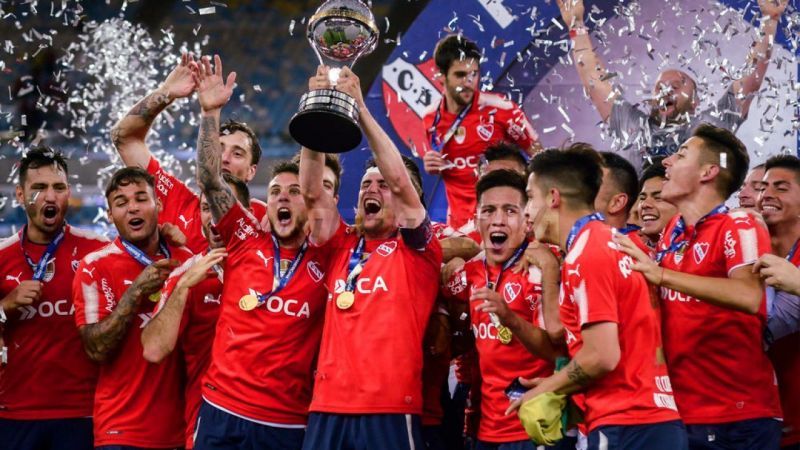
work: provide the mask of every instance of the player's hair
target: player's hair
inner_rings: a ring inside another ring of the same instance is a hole
[[[343,173],[343,169],[338,155],[328,153],[324,153],[324,162],[325,166],[329,168],[333,172],[334,176],[334,195],[338,195],[341,182],[341,177]],[[292,158],[292,162],[296,163],[299,168],[300,160],[300,152]]]
[[[531,161],[529,171],[536,174],[537,184],[545,192],[552,188],[558,189],[561,196],[571,208],[587,207],[593,210],[595,198],[602,182],[602,159],[589,143],[575,143],[564,149],[550,149],[538,153]]]
[[[527,185],[526,178],[519,172],[507,169],[498,169],[484,174],[478,181],[476,187],[476,196],[479,204],[484,193],[492,188],[501,187],[509,187],[520,192],[523,205],[527,200],[527,195],[526,191]]]
[[[279,161],[272,169],[270,178],[273,178],[282,173],[291,173],[299,176],[299,164],[293,160],[285,160],[283,161]]]
[[[700,159],[701,163],[711,163],[719,166],[720,170],[719,175],[716,180],[716,190],[726,198],[736,192],[742,185],[747,173],[749,165],[749,157],[745,146],[731,131],[704,122],[694,130],[693,136],[702,140],[704,152]],[[722,154],[726,155],[725,164],[721,164]]]
[[[800,183],[800,158],[793,155],[784,154],[782,155],[776,155],[769,158],[763,166],[766,172],[774,168],[780,168],[792,171],[795,175],[796,181]]]
[[[434,53],[435,64],[442,74],[446,74],[454,61],[464,61],[470,59],[475,59],[478,63],[481,58],[481,52],[476,43],[459,34],[451,34],[441,39],[437,44]]]
[[[29,150],[20,161],[19,165],[18,184],[24,187],[27,175],[29,169],[36,169],[50,165],[56,165],[68,175],[68,169],[66,160],[61,152],[45,146],[38,146]]]
[[[505,141],[500,141],[489,146],[486,150],[483,156],[485,161],[488,162],[502,160],[512,161],[518,163],[524,173],[527,162],[523,154],[522,148],[516,144]]]
[[[262,150],[259,143],[257,136],[253,130],[244,122],[237,121],[232,119],[230,119],[220,125],[220,135],[228,135],[238,131],[242,132],[248,136],[251,142],[251,164],[256,165],[259,163],[262,154]]]
[[[639,191],[642,190],[646,181],[653,178],[666,178],[666,170],[662,163],[664,157],[652,158],[652,163],[645,168],[639,181]]]
[[[603,162],[603,166],[609,170],[611,180],[615,186],[617,191],[627,195],[627,201],[625,207],[625,214],[629,213],[636,201],[639,190],[639,184],[635,168],[628,160],[616,153],[610,152],[600,152]]]
[[[151,189],[155,190],[154,180],[153,176],[143,169],[139,167],[127,167],[117,170],[108,183],[105,192],[105,197],[108,200],[111,193],[117,190],[121,187],[142,182],[146,183]]]
[[[246,208],[250,205],[250,196],[249,189],[246,183],[242,180],[228,173],[222,173],[223,179],[227,184],[233,188],[234,194],[238,201]]]
[[[404,155],[401,155],[402,160],[411,180],[412,185],[417,192],[424,207],[425,204],[424,199],[424,194],[422,186],[422,177],[419,168],[414,160]],[[368,170],[377,166],[375,159],[369,159],[365,164],[365,170]]]

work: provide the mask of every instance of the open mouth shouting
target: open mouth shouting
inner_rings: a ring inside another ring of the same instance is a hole
[[[42,209],[42,215],[44,219],[44,223],[47,225],[55,225],[57,218],[59,210],[57,206],[53,205],[45,205]]]
[[[128,225],[129,229],[133,232],[141,231],[144,228],[145,224],[145,220],[139,217],[135,217],[128,220]]]
[[[292,221],[292,214],[290,209],[286,207],[280,207],[277,211],[277,221],[280,226],[289,226]]]
[[[376,216],[382,209],[382,205],[380,201],[376,199],[372,198],[368,198],[363,201],[365,215],[367,218]]]
[[[495,231],[490,233],[489,240],[490,245],[492,249],[499,250],[503,248],[505,243],[508,239],[508,234],[504,232],[499,231]]]

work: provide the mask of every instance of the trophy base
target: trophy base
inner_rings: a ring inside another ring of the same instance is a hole
[[[312,150],[327,153],[343,153],[351,150],[358,146],[362,139],[362,133],[358,124],[359,117],[358,108],[354,99],[345,93],[330,89],[320,89],[308,92],[301,97],[299,111],[294,115],[289,124],[289,132],[293,139],[303,146]]]

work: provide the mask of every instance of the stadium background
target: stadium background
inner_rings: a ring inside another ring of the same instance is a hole
[[[305,38],[305,21],[322,1],[192,1],[162,0],[88,2],[45,1],[0,3],[0,237],[12,233],[25,223],[24,213],[14,201],[15,164],[26,142],[38,135],[42,142],[64,150],[69,155],[73,196],[69,222],[108,231],[102,187],[118,163],[108,137],[108,129],[121,114],[165,77],[182,48],[222,56],[226,71],[238,72],[238,87],[222,115],[246,121],[257,131],[264,154],[252,187],[253,195],[264,199],[269,168],[278,160],[291,157],[298,147],[287,134],[287,125],[317,61]],[[487,57],[482,64],[481,87],[506,93],[523,106],[546,146],[558,146],[572,136],[607,148],[597,114],[581,92],[580,83],[566,51],[568,40],[554,1],[506,0],[373,0],[372,7],[381,34],[379,48],[356,65],[370,107],[405,154],[425,152],[420,121],[423,109],[439,103],[432,54],[436,40],[456,29],[478,42]],[[688,66],[698,80],[705,105],[716,101],[730,77],[740,76],[759,12],[755,0],[601,1],[586,1],[597,49],[632,103],[647,97],[657,72],[663,68]],[[800,21],[796,0],[792,0],[782,20],[767,78],[739,135],[749,147],[754,164],[780,152],[797,153],[800,126],[798,66]],[[159,118],[148,141],[160,159],[193,186],[196,100],[178,102]],[[352,218],[360,174],[369,152],[363,147],[344,155],[345,174],[340,203],[344,218]],[[445,213],[444,189],[435,177],[426,176],[425,187],[432,217],[443,221]]]

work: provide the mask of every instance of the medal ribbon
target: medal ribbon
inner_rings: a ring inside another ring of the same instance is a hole
[[[121,243],[126,252],[138,262],[144,266],[148,266],[154,262],[145,253],[128,241],[124,239],[120,238]],[[170,252],[163,240],[159,239],[159,247],[160,251],[164,254],[166,258],[170,258]]]
[[[25,225],[21,231],[20,245],[25,259],[28,264],[34,272],[32,279],[36,281],[42,281],[45,275],[47,263],[60,245],[65,235],[65,227],[62,228],[52,241],[48,244],[44,253],[38,262],[34,263],[26,251],[24,246],[27,229],[27,225]]]
[[[271,291],[265,294],[259,295],[258,300],[258,305],[265,303],[268,298],[282,290],[290,281],[300,264],[308,248],[308,243],[307,238],[303,243],[284,274],[280,273],[280,248],[279,243],[274,234],[270,234],[273,244],[273,286]]]
[[[717,214],[728,212],[728,208],[723,204],[720,204],[707,214],[704,216],[695,224],[692,237],[684,237],[684,239],[678,240],[686,231],[686,225],[682,215],[678,220],[670,236],[669,245],[667,249],[658,252],[656,256],[656,260],[659,264],[666,255],[683,249],[696,234],[697,227],[706,220]]]
[[[568,235],[566,243],[566,247],[565,251],[568,253],[571,248],[574,241],[577,236],[583,228],[589,223],[593,221],[604,221],[605,217],[600,212],[595,212],[579,218],[572,227]]]
[[[641,230],[641,227],[637,225],[633,224],[626,224],[626,226],[618,230],[618,232],[625,235]]]
[[[436,113],[431,130],[431,146],[434,151],[441,153],[443,148],[456,132],[462,122],[471,109],[473,104],[472,100],[457,116],[453,123],[445,134],[442,140],[437,139],[436,129],[441,119],[441,110],[444,104],[445,99],[442,99]]]
[[[369,256],[362,259],[363,252],[365,244],[365,238],[363,235],[360,239],[349,260],[348,267],[348,273],[345,290],[350,292],[354,291],[356,282],[365,265],[369,258]]]
[[[490,284],[488,267],[486,257],[483,258],[483,262],[487,287],[493,290],[498,288],[503,272],[514,265],[515,265],[527,248],[530,243],[526,240],[516,250],[510,259],[503,264],[497,277],[496,282],[492,285]],[[502,326],[498,317],[495,313],[489,312],[489,318],[493,325],[499,330]]]

